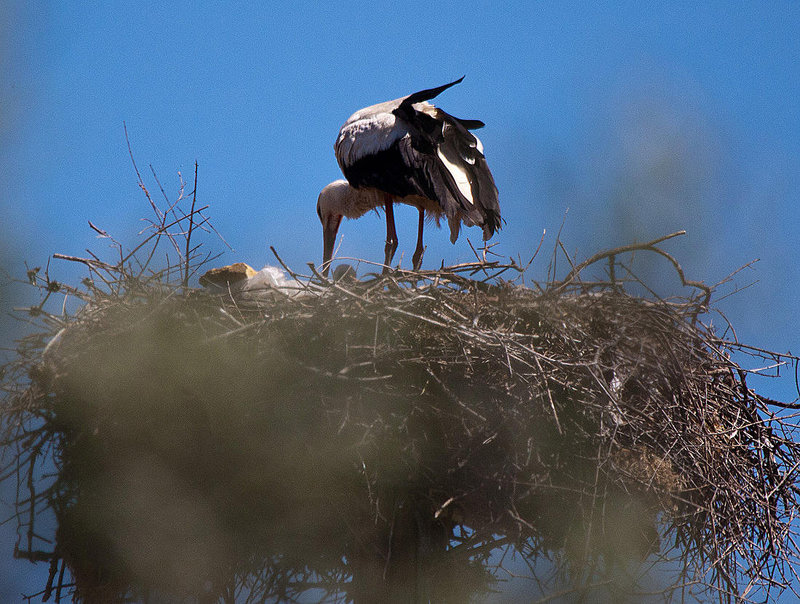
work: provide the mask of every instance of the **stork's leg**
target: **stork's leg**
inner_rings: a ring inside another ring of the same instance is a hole
[[[385,249],[385,257],[383,273],[387,273],[398,245],[396,230],[393,211],[393,203],[390,195],[384,194],[387,229],[387,233]]]
[[[418,235],[416,248],[412,258],[413,268],[415,271],[420,269],[423,255],[424,253],[423,238],[424,216],[424,210],[419,207],[419,212]]]

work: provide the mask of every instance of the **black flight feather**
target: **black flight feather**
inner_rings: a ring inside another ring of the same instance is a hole
[[[419,91],[408,96],[403,100],[400,106],[403,109],[413,104],[433,99],[445,90],[461,82],[465,76],[463,76],[455,81],[438,87]]]
[[[479,129],[484,127],[485,125],[482,121],[478,120],[468,119],[455,118],[454,116],[450,116],[455,120],[459,122],[465,129],[470,130]]]

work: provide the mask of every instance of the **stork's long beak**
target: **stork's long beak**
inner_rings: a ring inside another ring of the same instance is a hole
[[[336,236],[342,219],[342,215],[330,215],[323,220],[323,256],[322,273],[327,278],[329,270],[334,248]]]

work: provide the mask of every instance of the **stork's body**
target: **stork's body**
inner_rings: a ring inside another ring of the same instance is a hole
[[[484,126],[480,121],[458,119],[426,102],[461,80],[448,84],[362,109],[352,115],[341,128],[335,146],[337,161],[350,186],[350,191],[334,183],[323,189],[318,206],[325,237],[323,269],[326,273],[333,249],[333,242],[342,216],[354,217],[353,207],[368,207],[360,215],[372,208],[383,206],[386,212],[387,230],[384,270],[390,265],[397,246],[393,207],[395,201],[416,206],[420,213],[417,247],[413,259],[414,268],[419,269],[423,252],[422,235],[425,212],[437,219],[445,215],[450,227],[452,243],[457,240],[461,224],[482,226],[486,240],[500,227],[500,213],[496,186],[485,159],[481,142],[469,130]],[[337,209],[336,203],[349,204],[348,208]]]

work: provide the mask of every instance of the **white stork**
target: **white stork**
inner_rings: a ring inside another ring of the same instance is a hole
[[[383,206],[386,213],[387,231],[384,271],[388,270],[398,244],[393,213],[393,202],[405,203],[419,209],[418,241],[412,260],[414,270],[419,269],[424,249],[422,239],[425,212],[437,221],[442,216],[447,216],[453,244],[458,236],[461,222],[468,226],[482,226],[485,241],[501,226],[497,189],[485,159],[481,141],[469,131],[482,127],[482,121],[457,119],[427,102],[448,88],[463,81],[463,77],[448,84],[361,109],[352,115],[341,128],[334,147],[338,163],[347,181],[335,181],[324,188],[319,196],[317,211],[323,226],[324,249],[323,274],[327,275],[335,239],[342,217],[357,218],[371,209]]]

